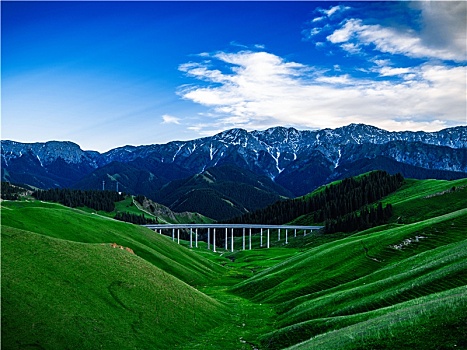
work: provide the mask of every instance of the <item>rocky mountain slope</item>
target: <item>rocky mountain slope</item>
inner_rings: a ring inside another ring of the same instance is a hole
[[[53,187],[102,188],[102,181],[106,181],[106,188],[114,189],[118,181],[120,189],[131,193],[140,193],[154,199],[162,188],[177,180],[188,179],[209,169],[227,165],[246,170],[257,176],[265,176],[283,189],[273,189],[277,196],[289,191],[294,196],[302,195],[327,182],[354,174],[364,165],[365,170],[381,169],[417,178],[431,178],[450,179],[467,177],[467,126],[450,128],[435,132],[391,132],[364,124],[352,124],[337,129],[309,130],[300,131],[293,128],[276,127],[261,131],[248,132],[241,129],[228,130],[213,136],[187,141],[175,141],[165,144],[119,147],[104,153],[81,150],[79,146],[71,142],[52,142],[27,144],[11,141],[2,141],[2,180],[24,183],[44,188]],[[207,180],[205,190],[213,186]],[[173,191],[179,191],[173,187],[181,181],[171,184]]]

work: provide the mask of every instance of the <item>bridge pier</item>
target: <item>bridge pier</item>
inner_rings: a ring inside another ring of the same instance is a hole
[[[216,228],[214,228],[213,231],[213,251],[216,252]]]
[[[243,250],[245,250],[245,228],[243,228]]]
[[[203,229],[207,229],[207,247],[210,251],[211,247],[215,253],[217,251],[216,240],[216,228],[225,229],[225,242],[223,248],[225,247],[225,251],[229,250],[233,252],[235,248],[235,229],[242,229],[242,250],[252,249],[252,237],[254,229],[260,229],[260,248],[266,247],[270,249],[271,241],[271,230],[277,230],[278,240],[280,243],[282,230],[285,230],[285,244],[289,244],[289,230],[294,230],[294,238],[302,229],[304,237],[314,231],[322,228],[322,226],[281,225],[240,224],[152,224],[150,225],[142,225],[161,235],[165,235],[170,236],[170,228],[171,230],[172,241],[175,241],[175,230],[177,230],[177,243],[180,244],[180,229],[189,234],[189,247],[192,248],[194,244],[197,249],[199,246],[199,229],[201,229],[205,238]],[[267,240],[265,243],[263,235],[267,229]],[[231,228],[230,239],[230,247],[229,244],[229,236],[228,229]],[[247,244],[246,228],[248,228],[248,242]],[[213,228],[213,235],[211,238],[211,228]],[[195,234],[195,238],[193,243],[193,234]],[[184,239],[187,237],[183,235]]]

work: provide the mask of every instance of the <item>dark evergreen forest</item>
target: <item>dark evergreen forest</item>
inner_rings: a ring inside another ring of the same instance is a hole
[[[114,217],[114,219],[122,221],[140,225],[153,224],[157,224],[159,223],[157,219],[145,218],[144,214],[140,214],[140,215],[132,213],[124,212],[118,212]]]
[[[27,191],[27,189],[19,185],[14,185],[8,182],[1,182],[1,198],[5,200],[18,200],[21,194]]]
[[[313,223],[324,223],[326,233],[341,232],[350,232],[360,229],[364,229],[385,223],[392,216],[392,208],[389,204],[383,208],[381,203],[374,204],[387,195],[397,190],[402,184],[404,180],[401,174],[392,175],[383,171],[375,171],[356,178],[347,178],[337,183],[324,186],[312,194],[294,199],[279,201],[265,208],[249,213],[228,221],[228,223],[273,224],[278,225],[290,222],[304,215],[308,216]]]
[[[86,190],[60,189],[55,188],[53,189],[36,191],[31,195],[39,200],[57,202],[69,207],[88,207],[98,211],[100,210],[110,212],[115,209],[115,202],[117,202],[125,199],[126,194],[120,194],[114,191]]]

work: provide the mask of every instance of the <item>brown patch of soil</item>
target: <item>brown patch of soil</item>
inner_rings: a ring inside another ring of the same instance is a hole
[[[118,248],[122,250],[125,250],[131,253],[131,254],[135,254],[133,250],[132,249],[128,247],[124,247],[115,243],[111,243],[110,246],[113,248]]]

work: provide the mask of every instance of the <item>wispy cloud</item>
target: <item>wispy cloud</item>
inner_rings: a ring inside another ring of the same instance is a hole
[[[163,121],[161,122],[164,124],[180,124],[180,118],[166,114],[162,116]]]
[[[452,47],[428,45],[419,34],[412,31],[401,31],[397,29],[384,27],[380,25],[365,25],[361,19],[348,19],[342,27],[336,30],[326,39],[334,44],[342,44],[341,47],[349,52],[354,53],[356,48],[363,45],[374,45],[376,50],[384,53],[399,54],[415,58],[433,58],[445,60],[465,61],[466,57],[465,49],[459,46]]]
[[[328,34],[326,38],[329,43],[339,45],[343,49],[352,54],[362,53],[363,47],[374,52],[402,55],[413,58],[452,60],[458,62],[465,62],[467,53],[466,23],[467,3],[463,1],[456,2],[430,1],[411,2],[412,13],[418,13],[417,26],[411,27],[405,24],[392,26],[384,22],[375,24],[375,18],[359,18],[356,13],[341,22],[320,21],[310,29],[304,31],[305,38],[313,41],[313,36],[327,29]],[[322,13],[336,13],[335,6],[327,10],[321,10]]]
[[[350,8],[350,7],[339,5],[335,6],[334,6],[326,10],[327,9],[319,9],[319,13],[320,12],[324,14],[328,17],[330,17],[337,13],[344,11]]]

